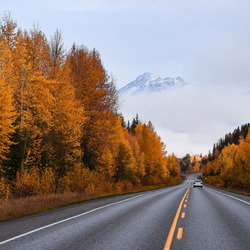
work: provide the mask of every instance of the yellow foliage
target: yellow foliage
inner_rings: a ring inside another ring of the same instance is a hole
[[[172,155],[167,157],[167,161],[166,162],[167,168],[169,172],[170,176],[174,177],[179,176],[181,172],[180,165],[178,160],[173,153]]]
[[[195,165],[190,164],[186,172],[186,173],[190,173],[188,174],[192,173],[196,173],[200,172],[200,163],[198,162],[196,162]]]
[[[55,174],[51,168],[45,168],[40,177],[39,189],[38,193],[42,195],[47,195],[55,192],[56,186]]]
[[[239,145],[232,144],[224,147],[219,156],[213,161],[208,163],[202,172],[208,177],[206,177],[211,183],[215,183],[223,185],[226,187],[230,186],[234,186],[239,187],[243,189],[249,190],[250,184],[250,129],[248,129],[248,134],[246,139],[241,139]]]
[[[19,197],[30,196],[39,194],[39,185],[40,183],[39,172],[37,168],[34,167],[30,170],[29,170],[22,168],[20,172],[19,170],[17,173],[15,184],[15,188],[14,186],[15,191],[15,195]]]
[[[3,177],[0,177],[0,199],[7,199],[9,198],[11,193],[10,189],[10,185],[7,182]]]
[[[25,169],[23,168],[19,171],[17,173],[14,190],[15,192],[15,196],[22,197],[26,196],[39,195],[47,195],[52,193],[55,192],[55,176],[51,168],[47,168],[43,170],[40,175],[38,168],[34,167],[30,168],[32,169]]]
[[[135,166],[137,173],[138,178],[141,180],[142,180],[146,173],[145,168],[145,158],[144,154],[141,150],[137,139],[135,135],[129,134],[126,130],[126,136],[128,137],[129,143],[133,151],[133,155],[135,159],[136,163],[136,166]]]
[[[97,177],[96,173],[92,172],[88,169],[83,167],[82,165],[78,163],[73,166],[71,170],[67,172],[66,176],[62,179],[62,188],[66,193],[67,191],[76,192],[91,191],[93,192],[98,185],[99,181],[98,177]]]
[[[13,124],[14,118],[14,114],[12,104],[11,90],[9,85],[4,83],[1,79],[1,73],[0,75],[0,136],[0,164],[3,159],[5,159],[5,155],[9,150],[10,145],[13,144],[10,139],[11,134],[14,132],[14,128]]]
[[[112,191],[117,187],[123,190],[128,189],[133,185],[163,183],[175,178],[177,180],[180,173],[179,163],[174,155],[166,157],[165,145],[155,131],[151,122],[144,124],[138,123],[138,117],[134,124],[138,124],[133,133],[122,126],[122,122],[117,113],[117,94],[113,83],[103,66],[99,53],[95,50],[91,51],[82,46],[78,47],[74,45],[68,54],[64,56],[62,46],[59,56],[50,46],[43,32],[35,27],[29,31],[16,30],[17,25],[9,16],[5,16],[0,26],[0,150],[0,166],[4,161],[6,155],[11,148],[10,156],[14,155],[14,159],[4,166],[6,170],[13,168],[5,175],[12,179],[14,187],[14,196],[46,195],[57,191],[86,192],[92,192],[98,189],[102,191]],[[3,177],[0,183],[0,196],[8,198],[10,188]],[[16,144],[10,147],[14,140]],[[14,121],[17,125],[13,126]]]
[[[220,177],[223,182],[225,187],[232,184],[234,180],[235,177],[233,173],[234,171],[234,164],[235,155],[239,147],[234,144],[231,145],[228,145],[228,146],[224,148],[219,156],[219,160],[221,168],[221,172]]]
[[[115,175],[115,171],[116,171],[115,167],[114,156],[111,152],[111,151],[107,146],[102,149],[102,152],[100,152],[100,156],[98,160],[98,164],[96,167],[96,169],[99,174],[103,179],[104,181],[111,182],[112,177]]]
[[[135,135],[137,139],[141,151],[144,155],[145,173],[146,171],[145,180],[146,182],[155,184],[155,183],[159,182],[168,176],[169,176],[169,171],[168,173],[167,167],[165,163],[165,156],[166,152],[164,150],[164,145],[161,141],[161,139],[154,130],[153,126],[151,122],[149,122],[148,125],[143,124],[139,123],[136,128],[135,131]]]
[[[67,82],[53,82],[53,88],[54,88],[52,92],[55,99],[51,107],[51,111],[53,119],[51,130],[53,131],[50,135],[51,146],[58,157],[61,157],[62,154],[65,154],[64,159],[67,164],[72,165],[81,160],[82,154],[81,148],[80,144],[83,133],[82,127],[84,123],[85,119],[84,109],[82,105],[76,100],[74,88]]]
[[[249,188],[250,186],[250,127],[248,130],[248,134],[245,140],[241,140],[236,154],[235,157],[235,168],[234,173],[237,177],[238,181],[238,184]]]

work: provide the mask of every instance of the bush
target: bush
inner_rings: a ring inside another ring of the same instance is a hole
[[[67,172],[66,176],[62,178],[60,182],[61,188],[62,191],[66,192],[70,191],[71,192],[78,192],[89,191],[93,192],[98,185],[98,178],[95,172],[90,171],[89,169],[84,167],[80,164],[75,164],[75,165],[71,170]]]
[[[7,182],[3,177],[0,177],[0,199],[5,199],[7,200],[10,196],[11,192],[10,191],[10,186]]]
[[[30,170],[22,168],[21,170],[17,172],[16,180],[14,184],[14,193],[16,197],[22,197],[36,195],[39,193],[40,179],[38,168],[34,167]]]
[[[51,168],[46,168],[40,173],[39,174],[39,169],[35,167],[34,167],[30,169],[31,170],[22,168],[21,170],[17,172],[16,180],[14,183],[14,193],[16,197],[23,197],[37,195],[47,195],[55,192],[56,186],[55,177],[54,173]]]
[[[45,168],[45,169],[42,173],[40,178],[39,193],[39,194],[43,195],[47,195],[55,192],[56,188],[55,175],[52,169],[50,168]]]

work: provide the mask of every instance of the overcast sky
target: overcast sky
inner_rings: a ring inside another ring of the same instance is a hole
[[[100,52],[106,70],[114,75],[119,88],[134,80],[138,76],[145,72],[151,72],[162,77],[172,77],[181,76],[189,85],[186,89],[163,97],[151,100],[151,108],[143,109],[148,103],[143,106],[143,101],[134,104],[133,113],[137,112],[144,118],[153,122],[164,140],[170,153],[174,151],[178,155],[182,155],[186,152],[195,153],[207,153],[212,144],[221,136],[231,131],[237,126],[249,122],[250,92],[250,0],[99,0],[21,0],[0,0],[0,12],[9,11],[19,27],[28,29],[32,28],[33,24],[38,24],[48,37],[58,28],[63,32],[65,46],[69,49],[74,42],[85,45],[90,49],[95,48]],[[123,108],[127,118],[135,114],[129,114],[130,107]],[[148,112],[158,107],[159,112]],[[166,109],[166,104],[172,107]]]

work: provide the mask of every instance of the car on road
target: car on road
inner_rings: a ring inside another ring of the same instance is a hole
[[[202,189],[203,186],[202,181],[198,179],[194,180],[193,184],[193,188],[197,187],[201,187]]]

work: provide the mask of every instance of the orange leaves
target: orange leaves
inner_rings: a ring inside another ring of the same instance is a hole
[[[236,168],[234,172],[237,176],[239,185],[241,185],[249,188],[250,186],[250,128],[249,126],[248,133],[248,134],[245,140],[241,140],[237,151],[235,157],[235,162]]]
[[[122,181],[126,180],[131,182],[132,183],[136,183],[137,181],[136,175],[135,160],[133,156],[132,150],[128,144],[126,145],[122,143],[120,143],[119,148],[119,150],[115,160],[116,160],[116,176],[115,174],[116,181]]]
[[[11,87],[9,81],[12,76],[13,71],[11,65],[12,67],[12,46],[14,46],[15,41],[14,41],[16,25],[7,13],[2,19],[2,23],[0,27],[0,166],[4,158],[5,160],[5,154],[9,151],[9,147],[13,142],[10,141],[10,136],[14,131],[14,127],[13,125],[15,112],[13,106],[13,98],[12,100],[13,95]]]
[[[135,167],[137,175],[140,180],[142,180],[146,173],[145,170],[145,157],[143,152],[142,152],[137,139],[136,136],[135,136],[131,134],[127,134],[129,143],[133,151],[133,155],[135,159],[136,163]]]
[[[83,192],[87,190],[91,190],[91,188],[93,192],[96,187],[97,189],[98,183],[98,178],[96,174],[88,169],[83,167],[80,163],[77,163],[68,171],[65,177],[63,177],[61,187],[64,192],[70,191],[71,192]]]
[[[82,154],[80,146],[82,135],[82,127],[84,123],[85,119],[84,109],[82,104],[76,99],[75,95],[75,91],[72,85],[71,85],[67,81],[63,82],[53,82],[53,91],[54,101],[51,110],[53,121],[51,128],[50,136],[50,140],[58,156],[65,152],[64,158],[66,163],[71,164],[75,162],[80,161]]]
[[[2,177],[0,177],[0,200],[3,199],[8,199],[10,197],[11,193],[10,185],[7,183],[6,179],[5,179]]]
[[[170,176],[174,177],[179,176],[181,172],[180,169],[180,165],[178,160],[174,154],[171,154],[173,155],[167,157],[166,162],[168,171],[169,171]]]
[[[110,155],[112,148],[110,144],[112,125],[114,117],[113,110],[114,112],[115,101],[111,86],[108,81],[107,73],[103,67],[98,53],[94,50],[90,52],[85,48],[83,46],[77,47],[74,44],[66,61],[65,67],[68,69],[68,80],[75,88],[77,100],[84,106],[84,108],[86,119],[83,128],[82,147],[83,153],[84,151],[83,160],[84,164],[91,169],[103,167],[104,163],[110,166],[105,168],[109,169],[108,172],[112,173],[111,169],[113,164]]]
[[[138,141],[141,151],[143,154],[145,168],[146,174],[145,178],[147,179],[147,183],[151,182],[155,183],[169,176],[169,170],[168,172],[165,156],[166,152],[164,150],[163,144],[161,141],[161,139],[154,130],[154,129],[151,122],[149,122],[148,125],[143,124],[139,123],[136,128],[135,131],[135,135]]]
[[[5,159],[5,155],[8,151],[10,145],[14,142],[11,142],[10,137],[14,132],[14,128],[13,123],[15,114],[12,105],[12,95],[10,87],[7,83],[6,85],[0,78],[0,136],[0,164],[3,159]]]
[[[52,90],[53,86],[53,82],[45,79],[40,76],[34,76],[30,82],[27,87],[27,91],[26,92],[23,107],[24,105],[23,122],[24,122],[23,126],[28,128],[28,129],[32,130],[32,127],[37,126],[46,129],[52,125],[52,110],[54,99]]]
[[[225,147],[223,149],[217,159],[207,164],[203,171],[206,176],[211,176],[209,181],[213,181],[216,183],[222,184],[226,187],[230,186],[239,188],[249,190],[250,184],[250,129],[248,129],[248,134],[246,139],[241,139],[239,145],[229,144]]]
[[[22,168],[17,174],[14,190],[15,192],[15,196],[21,197],[39,195],[47,195],[51,193],[55,192],[55,176],[51,168],[45,169],[39,173],[39,169],[33,166],[30,170]]]
[[[35,195],[37,195],[39,191],[39,173],[37,168],[33,167],[31,170],[23,169],[22,167],[21,171],[17,172],[16,180],[15,185],[15,195],[21,197]]]
[[[103,65],[98,52],[94,48],[91,52],[83,46],[73,46],[68,54],[64,55],[61,33],[57,31],[49,44],[43,32],[36,27],[29,31],[16,30],[17,25],[9,16],[5,16],[0,28],[0,165],[10,149],[9,160],[4,163],[3,169],[7,173],[0,173],[0,177],[4,176],[14,183],[14,196],[45,195],[57,191],[85,192],[98,188],[111,191],[116,188],[129,188],[133,185],[163,183],[173,176],[179,175],[178,162],[174,156],[166,157],[165,145],[155,131],[151,122],[147,125],[139,123],[138,117],[133,121],[131,129],[127,130],[121,124],[121,119],[117,114],[117,95],[113,80],[109,76]],[[0,182],[1,196],[7,197],[7,191],[9,187],[6,180],[2,178]]]

